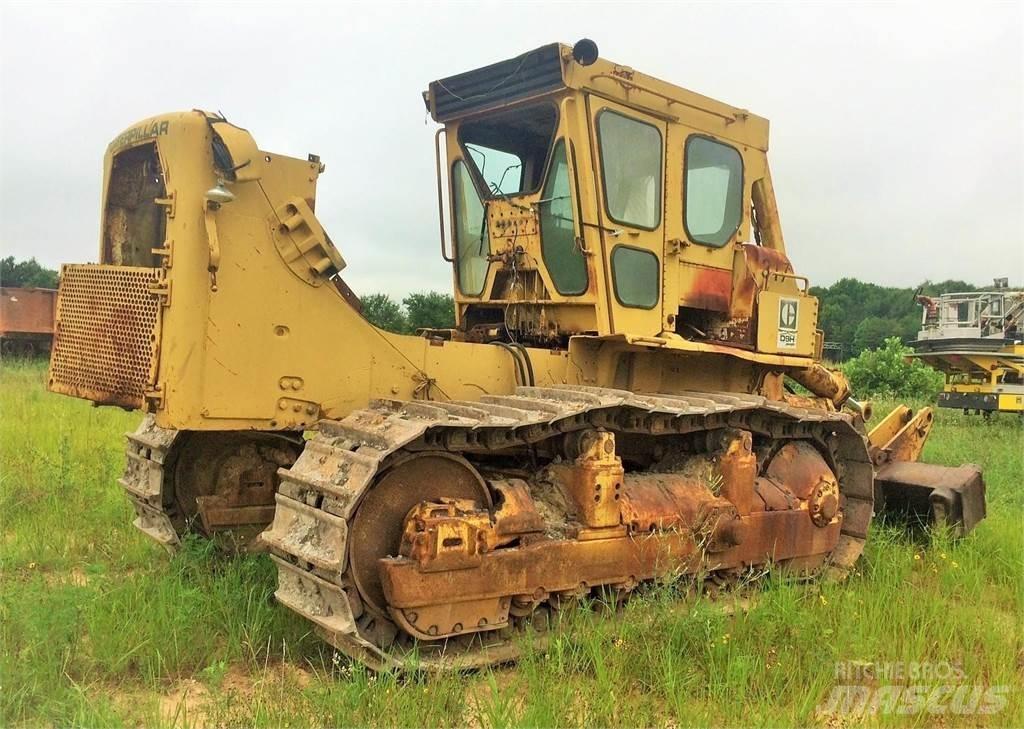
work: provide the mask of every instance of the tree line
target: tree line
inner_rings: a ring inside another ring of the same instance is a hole
[[[57,288],[58,282],[58,272],[52,269],[46,268],[37,262],[34,258],[24,261],[16,261],[13,255],[0,259],[0,285],[15,288]]]
[[[422,328],[441,329],[449,329],[455,326],[454,298],[449,294],[437,292],[410,293],[399,303],[385,293],[373,293],[361,297],[362,313],[365,318],[377,327],[400,334],[411,334]]]
[[[827,287],[812,287],[809,292],[819,299],[819,327],[824,333],[825,341],[840,344],[842,360],[854,357],[863,351],[880,348],[888,338],[895,337],[906,343],[916,339],[922,320],[921,306],[913,299],[918,290],[925,295],[936,296],[944,293],[976,291],[978,287],[963,281],[949,280],[938,282],[925,281],[920,287],[910,288],[888,287],[860,281],[854,278],[844,278]]]

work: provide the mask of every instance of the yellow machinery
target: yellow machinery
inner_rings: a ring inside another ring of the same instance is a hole
[[[279,568],[278,600],[310,621],[334,646],[376,667],[415,660],[433,668],[471,666],[515,657],[515,633],[528,625],[542,631],[558,611],[596,591],[617,601],[644,583],[679,574],[723,583],[768,562],[801,573],[845,573],[861,553],[878,491],[968,530],[984,513],[983,485],[977,468],[947,469],[915,463],[931,425],[931,411],[896,410],[869,434],[842,377],[818,365],[817,302],[787,259],[767,162],[768,123],[760,117],[598,58],[596,46],[586,39],[572,47],[556,44],[430,84],[423,99],[439,128],[437,150],[442,255],[453,264],[457,327],[410,337],[381,332],[360,316],[358,300],[339,277],[346,262],[316,217],[315,186],[324,164],[260,151],[250,133],[217,115],[196,111],[158,116],[135,125],[112,141],[105,158],[100,264],[63,267],[49,386],[54,391],[147,413],[129,442],[123,485],[144,533],[171,547],[189,530],[216,537],[257,533]],[[788,381],[801,384],[811,396],[795,396]]]
[[[1006,412],[1024,415],[1024,333],[1020,328],[1024,322],[1024,292],[1005,288],[1006,279],[996,279],[1005,285],[992,291],[944,294],[935,298],[919,295],[915,298],[922,306],[922,329],[913,345],[916,357],[942,372],[947,380],[938,400],[938,406],[973,411],[989,418],[993,412]]]

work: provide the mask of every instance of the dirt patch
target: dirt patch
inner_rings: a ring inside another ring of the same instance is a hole
[[[270,664],[264,669],[252,673],[247,667],[240,665],[231,666],[215,688],[194,679],[185,679],[178,682],[159,698],[159,713],[161,720],[171,724],[186,725],[200,729],[207,725],[214,703],[227,694],[243,702],[250,702],[270,688],[282,686],[305,688],[312,682],[313,674],[291,663]]]
[[[209,690],[201,683],[193,679],[186,679],[176,684],[169,693],[160,697],[158,710],[161,720],[173,725],[186,725],[201,729],[204,725],[203,721],[204,707],[208,704],[210,699]]]
[[[481,717],[485,715],[484,707],[493,701],[506,702],[519,713],[527,699],[525,682],[517,681],[518,673],[514,667],[499,667],[491,670],[489,676],[493,676],[494,682],[493,686],[487,678],[479,678],[468,685],[464,692],[466,712],[463,718],[468,729],[482,729]]]

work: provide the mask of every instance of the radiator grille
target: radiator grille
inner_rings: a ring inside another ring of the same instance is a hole
[[[52,391],[98,402],[132,408],[142,408],[154,365],[160,302],[150,289],[158,281],[159,269],[100,265],[69,265],[62,268],[57,304],[56,333],[50,362],[49,386]]]

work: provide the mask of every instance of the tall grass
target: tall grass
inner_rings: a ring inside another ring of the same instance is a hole
[[[874,527],[863,561],[846,583],[798,584],[774,577],[751,594],[747,610],[727,611],[724,604],[683,595],[672,585],[635,597],[620,611],[569,611],[544,651],[524,635],[525,657],[516,667],[441,678],[376,676],[330,652],[294,615],[273,603],[274,571],[263,556],[220,558],[201,542],[191,542],[173,558],[132,529],[130,510],[115,482],[122,465],[122,433],[134,428],[139,416],[45,393],[42,365],[4,362],[0,382],[0,721],[3,725],[400,726],[765,726],[851,723],[849,718],[819,715],[815,710],[837,683],[837,661],[956,663],[971,683],[1018,686],[1021,682],[1024,557],[1021,425],[1004,416],[991,423],[941,410],[924,458],[939,463],[975,462],[985,468],[990,516],[969,538],[957,542],[940,533],[926,543],[893,527]],[[1018,689],[1003,712],[993,716],[942,716],[944,725],[1024,725],[1024,704]],[[872,717],[880,725],[928,726],[936,717],[921,713]]]

